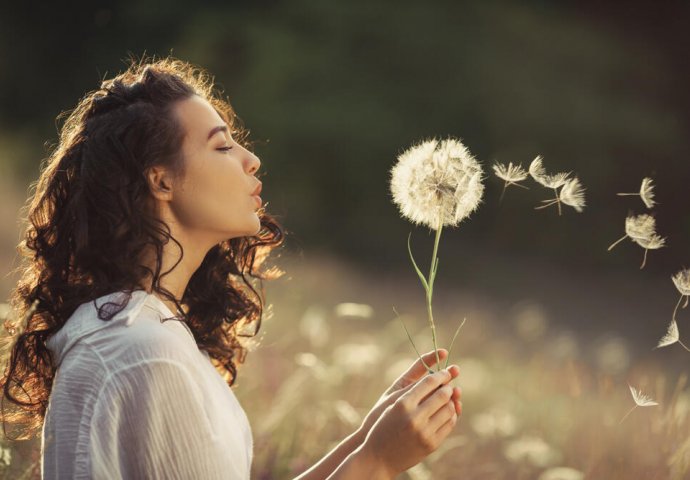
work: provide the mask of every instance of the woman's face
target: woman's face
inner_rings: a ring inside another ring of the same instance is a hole
[[[235,142],[225,122],[208,101],[196,95],[190,98],[176,103],[174,110],[185,132],[182,149],[185,166],[184,178],[175,180],[170,208],[175,221],[184,229],[187,235],[200,235],[214,244],[230,238],[258,234],[260,223],[257,211],[260,205],[252,194],[260,183],[254,175],[261,163],[257,156]]]

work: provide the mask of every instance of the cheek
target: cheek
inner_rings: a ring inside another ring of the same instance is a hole
[[[231,221],[238,208],[238,203],[240,199],[241,185],[236,173],[225,164],[212,169],[202,169],[188,173],[180,193],[176,196],[177,200],[175,208],[179,221],[190,227],[203,228],[222,228]]]

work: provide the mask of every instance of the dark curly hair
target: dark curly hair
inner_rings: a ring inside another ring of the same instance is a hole
[[[181,148],[184,132],[171,110],[175,103],[197,94],[210,102],[242,146],[252,151],[248,133],[230,105],[214,85],[213,78],[202,68],[169,56],[161,59],[132,59],[124,72],[102,82],[99,89],[87,93],[73,110],[59,114],[58,119],[68,116],[59,133],[59,143],[42,163],[40,178],[30,186],[36,189],[25,205],[28,226],[17,251],[29,260],[20,267],[20,280],[11,294],[10,304],[17,320],[4,323],[9,335],[15,337],[1,382],[3,390],[2,423],[7,437],[6,424],[18,427],[20,441],[39,434],[45,415],[56,368],[45,341],[61,328],[79,305],[115,291],[140,289],[142,278],[152,277],[151,288],[173,302],[194,335],[198,346],[208,352],[213,364],[231,387],[236,381],[238,364],[244,363],[250,341],[241,339],[256,336],[261,325],[264,299],[263,279],[274,279],[286,273],[275,267],[257,271],[272,250],[284,242],[285,230],[263,207],[259,211],[261,228],[256,235],[227,239],[211,248],[191,278],[180,302],[160,284],[162,260],[163,246],[171,240],[182,250],[180,243],[172,237],[168,226],[145,209],[150,192],[145,173],[152,165],[165,164],[177,173],[184,172]],[[150,248],[157,254],[155,271],[135,261]],[[118,310],[99,311],[100,320],[110,320]],[[19,406],[6,415],[4,398]],[[262,287],[260,296],[251,281],[257,278]],[[246,333],[247,327],[254,325],[253,333]]]

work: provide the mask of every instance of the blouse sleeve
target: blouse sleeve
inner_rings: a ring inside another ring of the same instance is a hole
[[[232,464],[231,455],[224,454],[219,437],[215,435],[203,402],[203,393],[187,367],[181,362],[170,359],[156,359],[141,362],[113,373],[103,386],[94,407],[89,447],[93,478],[124,479],[144,478],[149,479],[236,479],[237,466]]]

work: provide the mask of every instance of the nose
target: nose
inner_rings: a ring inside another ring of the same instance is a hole
[[[259,170],[261,163],[260,159],[254,154],[250,152],[249,155],[249,173],[252,174]]]

